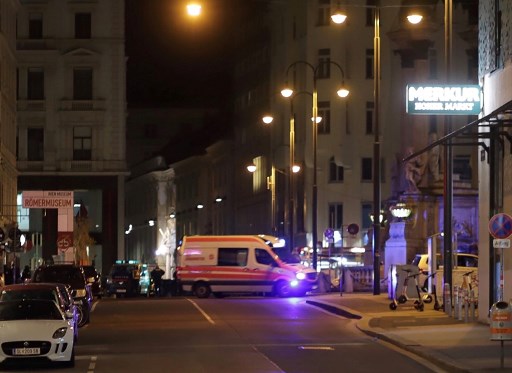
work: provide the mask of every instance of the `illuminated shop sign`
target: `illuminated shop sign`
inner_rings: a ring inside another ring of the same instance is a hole
[[[22,208],[39,208],[43,209],[50,208],[73,208],[74,191],[22,191]]]
[[[482,97],[481,88],[477,85],[437,85],[433,86],[419,85],[407,85],[407,94],[406,101],[407,113],[412,114],[435,115],[477,115],[481,112]]]

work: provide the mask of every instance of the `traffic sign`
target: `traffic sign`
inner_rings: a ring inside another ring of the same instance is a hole
[[[509,215],[504,213],[500,213],[495,215],[490,219],[489,224],[489,231],[492,236],[497,239],[503,239],[507,238],[512,235],[512,217]]]
[[[511,240],[509,239],[494,239],[493,242],[493,247],[499,249],[509,249],[511,246]]]
[[[354,223],[353,223],[349,225],[348,226],[347,230],[349,234],[354,235],[355,235],[359,232],[359,228],[358,224]]]

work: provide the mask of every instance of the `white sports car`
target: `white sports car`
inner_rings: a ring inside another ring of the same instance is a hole
[[[60,362],[68,366],[74,366],[75,355],[74,350],[74,332],[72,322],[66,318],[55,302],[48,300],[17,300],[0,302],[0,363],[2,364],[32,361],[39,361]]]

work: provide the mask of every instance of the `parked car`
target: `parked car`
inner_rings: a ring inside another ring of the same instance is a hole
[[[85,324],[90,321],[90,313],[92,306],[92,298],[91,286],[86,281],[83,267],[72,264],[54,264],[52,265],[44,265],[39,267],[35,270],[31,281],[35,283],[42,282],[48,282],[63,283],[71,286],[73,299],[78,303],[83,313],[83,323]]]
[[[75,358],[74,333],[72,324],[53,300],[24,299],[20,300],[0,302],[0,322],[2,329],[0,336],[0,363],[4,365],[8,363],[18,363],[24,366],[27,361],[37,359],[52,362],[59,362],[68,366],[74,366]]]
[[[86,281],[90,284],[92,293],[92,295],[101,298],[103,292],[102,285],[101,277],[94,266],[90,265],[85,265],[87,266],[83,266],[85,277],[86,277]]]
[[[126,296],[135,296],[140,294],[140,279],[142,271],[142,266],[140,263],[131,261],[118,261],[112,265],[111,269],[107,278],[107,295]]]
[[[478,256],[474,254],[462,253],[458,253],[454,256],[453,265],[454,267],[463,268],[478,268]],[[424,272],[428,272],[429,268],[429,258],[428,254],[417,254],[411,263],[419,267],[420,271]],[[437,259],[436,268],[443,265],[441,254],[437,254]]]
[[[71,321],[74,328],[75,340],[78,340],[78,314],[77,309],[72,300],[68,298],[66,287],[64,284],[50,283],[25,283],[21,284],[6,285],[0,292],[0,302],[27,299],[34,299],[53,300],[64,313],[67,319]]]

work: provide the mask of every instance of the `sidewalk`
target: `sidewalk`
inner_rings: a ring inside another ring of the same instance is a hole
[[[435,311],[432,303],[426,304],[423,313],[414,309],[412,300],[400,306],[395,310],[391,310],[389,306],[391,302],[387,294],[375,295],[367,293],[330,293],[315,295],[307,299],[307,303],[346,317],[358,319],[357,325],[359,329],[367,334],[396,345],[431,361],[448,372],[512,372],[512,340],[503,342],[490,340],[490,325],[477,322],[466,323],[449,316],[442,311]],[[501,358],[503,353],[504,358],[503,369]]]

